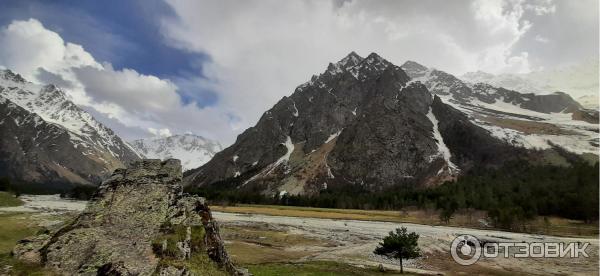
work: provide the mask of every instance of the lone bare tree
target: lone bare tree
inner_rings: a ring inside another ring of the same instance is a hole
[[[384,255],[389,257],[396,258],[400,260],[401,273],[403,273],[403,264],[402,259],[410,259],[419,257],[421,255],[420,251],[418,247],[418,243],[419,235],[414,232],[409,233],[405,227],[402,227],[390,232],[388,236],[383,239],[383,242],[380,242],[379,246],[374,250],[374,253],[380,255]]]

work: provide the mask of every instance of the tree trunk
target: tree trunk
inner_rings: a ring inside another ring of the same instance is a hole
[[[401,274],[403,274],[403,269],[402,256],[400,256],[400,260]]]

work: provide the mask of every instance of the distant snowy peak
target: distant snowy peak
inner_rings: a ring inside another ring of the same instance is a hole
[[[578,98],[577,99],[578,102],[584,107],[590,109],[599,110],[600,108],[600,99],[598,94],[593,95],[593,94],[589,95],[585,95]]]
[[[412,78],[419,78],[425,76],[430,69],[416,62],[412,61],[407,61],[400,67]]]
[[[578,103],[567,94],[562,92],[547,93],[543,95],[528,93],[487,82],[491,75],[483,72],[477,72],[469,75],[473,81],[465,81],[453,75],[440,70],[430,69],[417,63],[410,61],[401,66],[413,80],[419,81],[426,85],[430,92],[442,96],[449,96],[455,101],[465,104],[476,104],[478,101],[486,104],[507,104],[514,105],[514,109],[524,109],[544,113],[556,113],[563,112],[572,113],[573,111],[581,108],[580,104]]]
[[[557,91],[562,91],[567,93],[573,97],[578,98],[587,95],[598,95],[599,87],[598,70],[598,60],[591,59],[581,63],[572,65],[559,67],[551,69],[545,69],[523,74],[492,74],[479,71],[467,73],[459,77],[465,81],[473,83],[480,82],[484,82],[496,86],[525,93],[548,94]]]
[[[401,66],[413,80],[423,82],[430,92],[439,96],[448,104],[468,115],[472,122],[489,131],[495,136],[513,144],[529,148],[546,149],[556,145],[575,153],[596,153],[598,149],[598,111],[586,110],[569,95],[563,92],[557,92],[541,94],[528,93],[503,87],[496,76],[480,71],[464,75],[471,81],[465,81],[443,71],[428,68],[415,62],[408,62]],[[509,81],[508,75],[504,80]],[[515,84],[518,79],[514,78]]]
[[[157,137],[132,141],[131,144],[136,150],[146,158],[167,159],[171,158],[180,159],[184,170],[188,170],[199,167],[209,161],[215,154],[223,149],[218,142],[207,139],[203,137],[191,134],[185,134],[183,135],[175,135],[167,137]]]
[[[481,71],[474,72],[470,72],[466,73],[460,77],[464,81],[472,83],[486,83],[495,86],[517,91],[524,93],[547,94],[554,91],[549,87],[544,88],[525,78],[517,75],[511,74],[504,74],[496,75]]]

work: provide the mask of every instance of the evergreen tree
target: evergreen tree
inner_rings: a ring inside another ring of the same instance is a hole
[[[399,259],[401,269],[401,273],[403,273],[403,264],[402,259],[410,259],[419,257],[421,255],[420,251],[418,247],[418,243],[419,235],[414,232],[409,233],[405,227],[395,229],[395,232],[390,232],[388,236],[383,239],[383,242],[380,242],[379,246],[375,249],[374,253],[380,255],[384,255],[390,257]]]

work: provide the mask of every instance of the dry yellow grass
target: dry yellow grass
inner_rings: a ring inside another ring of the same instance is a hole
[[[247,243],[251,243],[263,246],[272,247],[278,247],[287,248],[298,245],[307,246],[334,246],[324,241],[297,234],[290,233],[286,231],[282,231],[271,229],[266,225],[246,226],[242,227],[238,226],[229,226],[227,225],[221,228],[221,235],[225,240],[232,241],[238,241]]]
[[[287,262],[291,260],[296,260],[309,255],[313,252],[288,251],[281,248],[275,248],[249,243],[236,241],[232,241],[225,245],[227,251],[235,262],[242,265],[249,264],[255,264]]]
[[[23,201],[22,201],[13,194],[8,192],[0,192],[0,207],[7,207],[18,206],[23,205]]]
[[[221,236],[227,241],[226,248],[236,263],[245,264],[255,264],[281,262],[288,262],[292,260],[296,260],[309,255],[313,252],[299,250],[288,250],[295,246],[334,246],[328,242],[308,237],[303,235],[295,234],[280,230],[272,229],[266,224],[260,225],[246,226],[242,227],[238,226],[225,226],[221,228]]]

